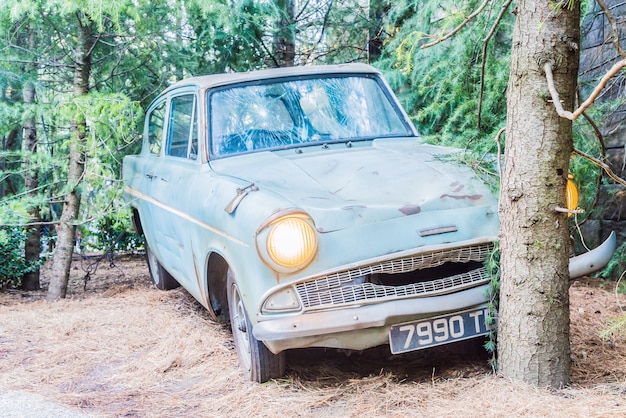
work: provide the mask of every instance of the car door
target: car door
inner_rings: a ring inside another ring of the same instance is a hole
[[[161,222],[158,211],[153,210],[160,204],[153,196],[153,183],[157,177],[158,168],[162,159],[162,153],[167,117],[167,98],[160,98],[148,109],[145,120],[142,151],[139,155],[126,157],[124,161],[124,169],[127,174],[126,181],[135,206],[139,212],[142,227],[147,243],[160,260],[164,258],[161,250],[162,232],[159,226]]]
[[[144,226],[148,243],[165,269],[176,278],[180,284],[185,285],[195,276],[190,275],[191,257],[188,226],[188,204],[184,197],[189,195],[190,180],[198,166],[197,156],[198,144],[197,111],[197,99],[194,91],[183,91],[173,92],[167,99],[166,111],[162,112],[160,107],[156,107],[148,114],[148,149],[147,162],[143,168],[146,185],[145,193],[148,197],[146,207],[143,211],[148,225]],[[159,120],[163,121],[159,127]]]

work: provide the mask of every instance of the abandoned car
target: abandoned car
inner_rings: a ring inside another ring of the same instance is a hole
[[[320,347],[360,350],[388,343],[393,354],[445,344],[485,334],[489,283],[483,263],[491,252],[499,230],[496,198],[468,167],[449,161],[452,149],[425,144],[380,73],[366,64],[300,67],[198,77],[182,80],[161,93],[147,109],[141,154],[124,158],[125,198],[132,208],[134,225],[145,237],[150,276],[160,290],[182,286],[218,320],[230,321],[238,357],[247,378],[261,383],[284,373],[286,349]],[[590,252],[574,260],[571,275],[582,275],[605,264],[606,252]]]

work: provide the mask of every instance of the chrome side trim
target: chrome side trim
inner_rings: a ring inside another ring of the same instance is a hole
[[[130,195],[143,200],[191,222],[199,226],[223,237],[247,248],[248,244],[230,235],[225,232],[210,225],[179,210],[165,204],[127,185],[124,189],[124,192]]]

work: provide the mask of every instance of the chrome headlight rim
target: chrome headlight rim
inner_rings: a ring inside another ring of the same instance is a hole
[[[300,298],[296,290],[293,286],[286,286],[279,290],[272,293],[266,298],[265,297],[261,309],[261,313],[264,315],[270,315],[287,313],[302,312],[302,306]]]
[[[317,231],[314,223],[311,217],[305,212],[298,210],[291,210],[278,213],[274,215],[261,225],[256,235],[256,240],[257,250],[265,264],[275,271],[282,273],[293,273],[301,270],[310,265],[317,255],[318,251],[318,246]],[[303,254],[299,256],[293,256],[298,261],[281,261],[279,256],[275,253],[282,251],[278,248],[281,232],[281,228],[296,230],[300,229],[299,235],[292,237],[301,241],[295,245],[306,247],[302,250]]]

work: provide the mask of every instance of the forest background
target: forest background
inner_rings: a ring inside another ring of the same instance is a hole
[[[313,1],[278,0],[262,2],[251,0],[170,1],[126,0],[0,0],[0,194],[0,287],[40,288],[38,269],[61,236],[66,236],[73,251],[131,251],[142,248],[142,239],[132,232],[129,213],[122,198],[121,162],[124,155],[139,151],[144,109],[158,93],[173,82],[192,75],[251,70],[281,66],[355,62],[368,62],[382,70],[427,142],[465,148],[464,162],[472,166],[497,188],[497,171],[481,164],[485,155],[501,153],[501,134],[506,118],[506,99],[514,10],[510,2],[452,1],[317,0]],[[584,118],[574,124],[575,148],[604,161],[606,152],[599,129],[623,104],[623,94],[617,94],[589,110]],[[572,236],[579,237],[578,231],[595,213],[602,185],[613,183],[597,165],[584,158],[572,159],[571,170],[578,182],[585,213],[572,218]],[[625,251],[623,245],[603,275],[617,279],[623,270]],[[599,11],[595,2],[582,1],[582,34]],[[580,89],[590,89],[604,73],[580,79]],[[604,56],[598,67],[609,65],[618,54]],[[454,36],[444,40],[442,35],[460,28]],[[71,208],[63,222],[63,203]],[[462,26],[480,8],[471,25]],[[620,86],[624,76],[614,79],[613,86]]]

